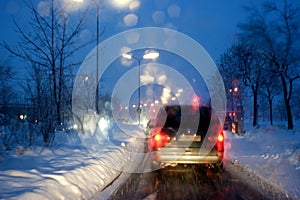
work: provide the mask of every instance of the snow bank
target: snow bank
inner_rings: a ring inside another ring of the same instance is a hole
[[[253,174],[267,182],[274,187],[285,193],[288,198],[299,199],[300,197],[300,131],[296,129],[295,131],[288,131],[283,128],[265,125],[264,127],[252,128],[247,131],[244,136],[239,136],[230,132],[226,132],[226,159],[235,165],[242,166],[243,171],[246,171]]]
[[[138,137],[125,137],[124,133],[114,134],[114,141],[119,141],[120,145],[116,145],[108,141],[102,144],[97,152],[91,152],[81,145],[77,136],[70,135],[65,132],[57,132],[54,146],[48,148],[36,147],[32,149],[25,149],[25,152],[21,155],[16,152],[12,152],[8,155],[4,156],[0,162],[0,199],[91,199],[98,192],[102,190],[121,174],[124,168],[129,165],[135,167],[131,162],[132,152],[140,151],[142,147],[140,142],[137,142]],[[137,130],[135,126],[135,134],[138,135]],[[122,142],[118,139],[121,138]]]

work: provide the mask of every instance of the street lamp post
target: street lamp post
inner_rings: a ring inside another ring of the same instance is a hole
[[[130,60],[134,59],[135,60],[138,62],[138,106],[137,110],[138,116],[138,123],[140,126],[140,116],[142,111],[141,106],[141,89],[140,91],[141,83],[141,66],[141,61],[144,60],[155,59],[159,57],[159,53],[157,52],[147,52],[149,53],[145,53],[141,58],[136,57],[131,54],[127,54],[127,53],[122,54],[122,57],[127,59]]]
[[[99,114],[99,89],[98,85],[99,69],[99,46],[98,48],[99,42],[99,13],[100,1],[98,0],[99,1],[94,1],[96,5],[96,40],[97,44],[96,49],[96,80],[95,78],[96,84],[96,95],[95,99],[96,107],[96,113]]]
[[[96,44],[97,42],[96,51],[96,75],[95,73],[96,79],[95,78],[96,87],[96,91],[95,100],[96,106],[95,104],[96,113],[99,114],[99,107],[98,103],[99,99],[99,89],[98,85],[99,69],[99,49],[98,44],[99,46],[99,42],[100,18],[100,5],[102,1],[103,0],[92,0],[93,2],[96,6]],[[114,0],[113,2],[116,7],[123,7],[127,5],[132,1],[130,0]],[[81,3],[85,0],[74,0],[72,1],[79,3]],[[101,84],[100,81],[99,79],[99,84]]]

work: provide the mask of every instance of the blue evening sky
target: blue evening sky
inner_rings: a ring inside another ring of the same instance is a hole
[[[100,42],[116,34],[126,30],[142,27],[163,27],[170,28],[185,34],[195,40],[205,48],[216,63],[221,55],[236,39],[236,34],[238,30],[236,25],[244,20],[247,15],[242,7],[250,4],[254,1],[246,0],[156,0],[131,0],[130,3],[122,7],[115,6],[112,2],[118,0],[104,0],[101,6],[100,21],[100,29],[105,31],[101,37]],[[0,42],[4,41],[10,45],[15,45],[18,40],[18,36],[15,31],[16,28],[12,22],[12,16],[16,19],[17,23],[26,30],[30,30],[29,21],[30,13],[24,4],[22,0],[0,0]],[[81,2],[73,2],[70,0],[59,0],[63,2],[72,2],[71,7],[67,9],[71,9],[73,15],[79,14],[79,8],[84,9],[88,7],[88,13],[86,17],[86,28],[80,36],[81,41],[85,41],[96,37],[96,17],[95,0],[76,0]],[[0,62],[14,67],[21,78],[25,71],[26,64],[8,54],[5,50],[0,48]],[[94,44],[80,52],[83,59],[88,53],[96,46]],[[44,3],[48,0],[33,0],[34,4],[42,10]],[[189,74],[193,74],[192,70]]]
[[[236,39],[235,35],[237,31],[236,25],[243,20],[246,15],[243,9],[244,4],[249,6],[250,0],[246,0],[242,1],[238,0],[171,0],[139,0],[131,1],[131,5],[122,8],[114,7],[108,0],[104,2],[101,10],[100,21],[101,31],[104,26],[105,30],[102,40],[122,31],[134,28],[147,26],[164,27],[171,28],[181,32],[196,40],[205,48],[216,62],[219,58],[220,54]],[[9,44],[13,45],[18,41],[18,37],[15,32],[15,28],[12,22],[11,17],[13,16],[20,25],[26,28],[30,28],[27,23],[30,14],[22,2],[22,0],[0,0],[0,42],[4,41]],[[88,38],[95,37],[95,27],[96,21],[94,5],[91,0],[81,0],[91,4],[87,18],[87,30],[81,35]],[[0,57],[1,61],[6,60],[8,55],[2,48]],[[9,58],[10,63],[14,63],[14,58]],[[43,1],[34,0],[37,4]]]

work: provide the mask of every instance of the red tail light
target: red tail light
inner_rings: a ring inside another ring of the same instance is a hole
[[[150,138],[151,143],[150,141],[150,149],[156,149],[161,148],[167,145],[170,141],[171,140],[169,135],[161,131],[156,133]]]
[[[224,135],[222,131],[218,136],[217,139],[216,146],[218,151],[223,152],[224,150]]]
[[[217,137],[218,142],[223,142],[224,141],[224,137],[223,134],[218,135],[218,139]]]
[[[160,142],[161,140],[162,139],[160,134],[156,134],[154,137],[154,139],[156,142]]]

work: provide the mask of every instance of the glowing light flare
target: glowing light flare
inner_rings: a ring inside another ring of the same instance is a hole
[[[154,51],[146,51],[142,58],[143,59],[147,60],[151,59],[155,59],[159,57],[159,53]],[[141,60],[135,57],[131,54],[127,53],[122,53],[122,57],[127,59],[130,60],[132,59]]]
[[[198,96],[194,94],[194,95],[192,99],[192,106],[194,110],[198,109],[198,108],[200,105],[200,97],[198,97]]]
[[[141,78],[141,82],[147,84],[147,83],[151,83],[155,81],[155,78],[153,76],[147,75],[143,75],[139,78]]]
[[[160,141],[161,139],[161,135],[160,134],[156,134],[154,138],[156,141]]]
[[[78,125],[76,124],[74,124],[73,127],[73,129],[77,130],[78,129]]]
[[[118,8],[123,8],[127,6],[129,6],[129,5],[132,0],[112,0],[111,2],[113,5],[114,6]]]
[[[224,137],[221,133],[220,135],[218,135],[217,139],[219,142],[223,142],[224,141]]]
[[[99,123],[98,121],[98,125],[101,131],[103,131],[107,130],[108,126],[109,128],[110,121],[104,118],[100,118]]]
[[[27,115],[25,114],[20,114],[19,116],[20,120],[25,120],[27,117]]]
[[[158,83],[163,84],[167,79],[166,75],[160,75],[157,79]]]
[[[136,0],[137,1],[133,1],[129,4],[129,8],[131,12],[132,12],[140,7],[140,1]]]
[[[159,57],[159,53],[157,52],[145,52],[147,53],[143,55],[143,59],[155,59]]]
[[[183,89],[178,89],[177,91],[178,93],[182,93],[183,91]]]
[[[84,0],[63,0],[62,3],[62,5],[65,11],[72,12],[78,11],[79,10],[88,6],[88,1]]]
[[[124,53],[123,52],[122,57],[130,60],[132,59],[132,55],[131,54]]]

